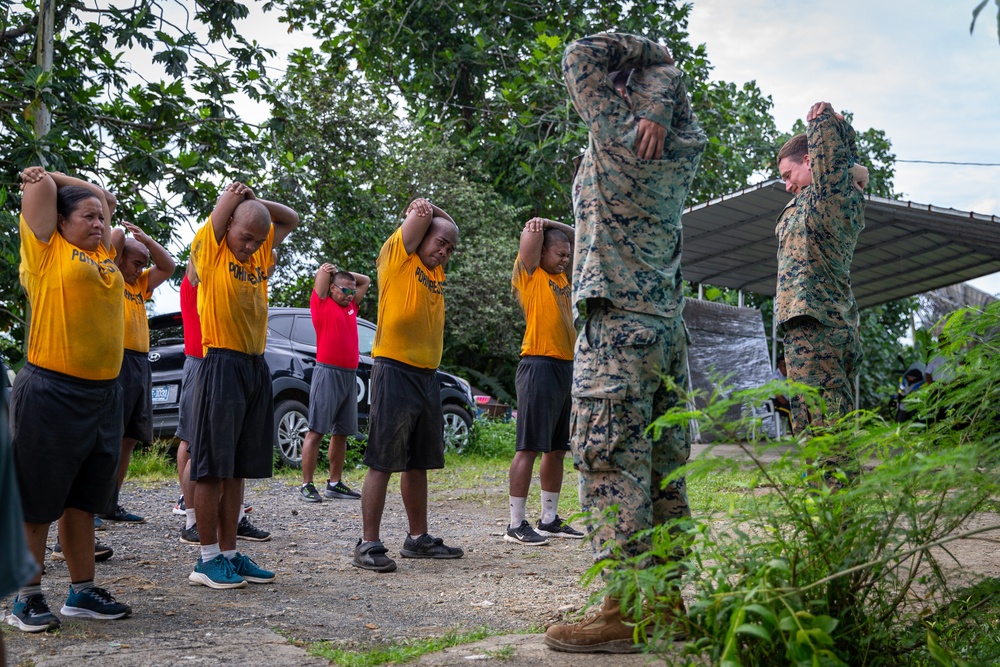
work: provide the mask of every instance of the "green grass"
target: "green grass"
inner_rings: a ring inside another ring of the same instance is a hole
[[[134,482],[146,483],[177,479],[176,461],[172,451],[173,447],[170,442],[159,440],[146,447],[138,447],[133,451],[130,461],[126,480]]]
[[[503,634],[484,627],[470,632],[453,632],[438,638],[404,640],[364,650],[351,650],[336,648],[327,642],[320,642],[309,645],[308,653],[325,659],[341,667],[374,667],[387,664],[400,664],[415,661],[425,654],[438,652],[447,648],[479,641],[492,636]]]

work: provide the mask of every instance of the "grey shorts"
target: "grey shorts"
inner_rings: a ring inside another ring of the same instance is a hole
[[[274,426],[274,412],[270,371],[262,355],[250,355],[230,350],[211,348],[196,370],[193,384],[191,418],[188,429],[191,458],[191,480],[207,477],[226,479],[267,478],[272,475]]]
[[[518,365],[515,382],[518,405],[516,425],[516,450],[542,452],[569,451],[569,428],[571,409],[571,391],[573,367],[573,360],[562,360],[541,356],[524,356]]]
[[[178,425],[174,435],[181,441],[189,442],[189,424],[193,408],[192,397],[194,390],[193,384],[195,380],[197,368],[203,358],[190,356],[185,357],[183,368],[180,395],[178,407]]]
[[[357,375],[355,370],[317,363],[313,371],[310,390],[308,422],[310,430],[320,433],[350,436],[357,434]]]
[[[123,437],[132,438],[144,442],[151,442],[153,438],[151,385],[152,387],[151,369],[147,353],[125,349],[122,365],[118,380],[122,390],[123,404]]]
[[[440,469],[444,467],[443,417],[440,395],[440,382],[434,369],[421,369],[386,358],[375,358],[371,374],[371,406],[369,420],[369,435],[363,461],[368,467],[384,472],[399,472],[415,469]]]
[[[15,379],[11,400],[11,431],[15,464],[25,521],[32,523],[50,523],[58,519],[67,507],[94,513],[104,513],[115,491],[122,439],[122,392],[117,380],[94,381],[77,378],[26,364]]]

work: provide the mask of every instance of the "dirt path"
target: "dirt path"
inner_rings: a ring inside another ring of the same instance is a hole
[[[586,598],[577,582],[590,562],[589,546],[568,539],[534,549],[503,542],[501,530],[506,523],[504,504],[461,501],[431,495],[431,531],[466,550],[465,558],[455,561],[428,561],[397,558],[405,532],[405,516],[397,493],[389,495],[382,535],[400,568],[393,574],[377,574],[353,568],[348,561],[361,530],[359,501],[331,501],[316,505],[299,501],[295,488],[280,480],[265,480],[248,486],[247,496],[255,507],[250,519],[274,535],[269,543],[239,542],[239,549],[279,575],[276,583],[223,592],[189,584],[187,577],[198,555],[197,548],[177,541],[183,519],[170,513],[177,491],[171,483],[141,490],[127,484],[123,496],[129,509],[148,517],[143,525],[112,524],[97,536],[116,550],[112,560],[97,565],[97,580],[134,607],[131,619],[112,622],[84,621],[65,618],[58,633],[25,634],[4,626],[11,664],[62,665],[100,657],[104,665],[245,664],[265,655],[269,665],[312,664],[301,650],[285,643],[285,639],[365,645],[393,639],[441,635],[451,629],[470,630],[483,626],[500,631],[519,632],[542,627],[565,611],[581,608]],[[69,584],[65,563],[47,559],[44,586],[51,607],[57,612]],[[221,645],[236,653],[216,663],[212,655]]]
[[[190,585],[186,579],[197,557],[197,548],[179,543],[178,534],[184,519],[170,514],[177,492],[173,483],[140,489],[128,483],[123,497],[129,509],[147,516],[147,524],[132,526],[113,524],[98,537],[115,548],[114,559],[98,565],[97,580],[134,607],[133,618],[111,622],[85,621],[64,618],[60,632],[29,635],[3,625],[11,665],[77,665],[93,661],[105,667],[123,666],[248,664],[265,661],[269,667],[329,664],[309,656],[295,643],[328,640],[347,647],[369,646],[396,639],[438,636],[450,630],[468,631],[483,627],[512,634],[422,657],[420,665],[494,664],[509,667],[593,667],[646,665],[646,656],[614,657],[564,655],[545,650],[540,635],[513,634],[540,629],[566,612],[580,608],[586,599],[578,580],[590,563],[590,546],[574,541],[559,541],[548,547],[526,548],[500,539],[507,519],[503,475],[483,481],[483,487],[464,494],[432,490],[430,510],[432,532],[467,550],[465,558],[455,561],[426,561],[397,558],[406,526],[398,493],[389,493],[382,535],[400,567],[394,574],[377,574],[353,568],[348,562],[362,526],[358,501],[331,501],[316,505],[301,502],[291,482],[273,479],[250,484],[246,497],[254,504],[253,522],[273,532],[273,540],[263,543],[239,541],[239,548],[279,575],[276,583],[227,592]],[[959,562],[954,568],[1000,578],[1000,535],[989,533],[948,545]],[[44,588],[52,608],[58,612],[69,584],[65,563],[48,559]],[[997,515],[977,516],[974,525],[997,523]]]

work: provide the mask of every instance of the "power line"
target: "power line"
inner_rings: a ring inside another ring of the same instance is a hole
[[[896,159],[895,163],[912,163],[919,164],[942,165],[969,166],[996,167],[1000,167],[1000,163],[969,162],[951,161],[921,160],[916,160]]]

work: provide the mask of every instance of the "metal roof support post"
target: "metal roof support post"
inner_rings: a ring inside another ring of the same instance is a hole
[[[856,411],[860,409],[860,373],[859,371],[855,378],[855,403],[854,408]]]
[[[703,285],[702,283],[699,283],[698,288],[698,297],[697,295],[698,300],[703,300],[704,296]]]
[[[744,308],[744,293],[742,290],[738,290],[738,307],[742,308],[743,306]]]
[[[771,353],[772,370],[777,368],[776,361],[777,363],[777,316],[776,312],[772,312]]]

